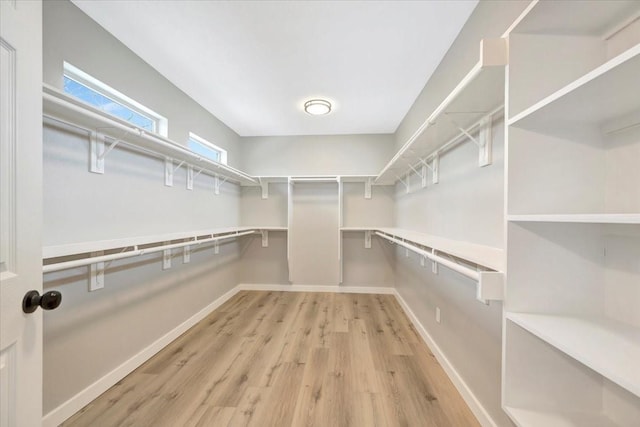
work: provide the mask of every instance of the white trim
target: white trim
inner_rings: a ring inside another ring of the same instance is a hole
[[[59,425],[77,412],[160,351],[177,338],[231,298],[241,290],[236,286],[169,332],[104,376],[93,383],[59,406],[43,416],[42,427],[54,427]]]
[[[406,302],[394,287],[394,295],[407,316],[437,360],[479,422],[484,427],[497,427],[498,425],[493,419],[458,372],[433,339]]]
[[[392,287],[377,287],[343,286],[319,285],[301,285],[279,284],[239,284],[237,287],[241,290],[264,291],[306,292],[321,292],[344,293],[380,294],[389,294],[394,295],[396,290]]]
[[[154,132],[164,137],[168,136],[168,119],[101,81],[71,64],[65,61],[63,64],[63,75],[101,94],[106,97],[131,109],[155,122],[156,128]]]
[[[205,147],[213,150],[219,152],[219,158],[218,162],[223,164],[227,164],[227,150],[224,149],[218,146],[203,138],[192,132],[189,132],[189,138],[187,144],[188,144],[190,140],[194,140],[195,142],[204,146]],[[211,159],[209,159],[215,161],[217,160]]]

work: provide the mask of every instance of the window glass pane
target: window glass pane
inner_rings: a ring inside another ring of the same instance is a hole
[[[216,150],[201,143],[193,139],[189,139],[188,145],[190,150],[204,157],[217,162],[220,162],[220,151]]]
[[[131,109],[68,77],[64,75],[64,92],[69,94],[102,110],[108,113],[121,118],[141,128],[152,132],[156,132],[156,125],[155,121]]]

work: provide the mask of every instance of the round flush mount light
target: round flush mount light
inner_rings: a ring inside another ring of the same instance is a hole
[[[332,106],[330,102],[326,100],[322,99],[312,99],[304,102],[304,108],[305,112],[311,115],[325,115],[331,112]]]

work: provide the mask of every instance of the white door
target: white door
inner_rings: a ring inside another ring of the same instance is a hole
[[[42,5],[40,1],[26,0],[0,0],[0,426],[41,426],[42,419],[42,309],[26,315],[22,308],[23,299],[28,290],[42,291],[42,256],[41,241],[42,219]]]

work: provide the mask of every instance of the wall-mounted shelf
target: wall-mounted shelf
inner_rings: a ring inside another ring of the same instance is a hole
[[[278,176],[252,176],[230,166],[207,159],[183,146],[164,137],[137,127],[126,121],[102,111],[51,86],[44,84],[43,89],[44,117],[86,130],[90,134],[91,158],[90,171],[104,174],[104,162],[110,151],[120,144],[125,144],[165,160],[165,184],[171,187],[173,174],[180,167],[187,168],[188,188],[193,189],[193,180],[200,172],[216,177],[215,192],[219,193],[220,185],[226,180],[247,186],[261,186],[263,190],[263,198],[268,198],[268,183],[344,181],[342,182],[360,182],[371,185],[376,175],[300,175]]]
[[[536,410],[513,407],[504,407],[505,411],[512,417],[518,427],[533,426],[557,426],[568,427],[572,426],[589,427],[621,427],[616,423],[604,414],[584,413],[567,411],[563,412],[559,411],[552,411]]]
[[[638,93],[632,89],[637,86],[640,73],[640,45],[637,45],[612,59],[590,72],[528,108],[508,121],[509,125],[553,134],[557,133],[564,135],[568,131],[577,130],[584,125],[604,125],[613,119],[626,116],[638,110]],[[616,132],[621,129],[601,129],[606,133]]]
[[[503,300],[503,285],[504,277],[502,271],[504,262],[502,250],[486,246],[453,240],[418,232],[393,228],[359,227],[341,227],[340,232],[365,232],[365,248],[371,248],[371,236],[375,235],[406,248],[437,264],[442,265],[478,282],[477,299],[483,302],[491,300]],[[474,264],[475,268],[465,264]],[[483,270],[487,268],[495,271]],[[464,263],[457,262],[461,259]]]
[[[497,112],[504,103],[505,66],[507,62],[506,39],[482,40],[479,61],[406,142],[375,178],[375,184],[393,184],[408,173],[412,173],[423,166],[429,169],[428,163],[443,150],[450,148],[456,143],[467,138],[474,132],[481,128],[487,128],[481,122]],[[490,164],[490,146],[482,145],[481,150],[489,150],[485,164]],[[478,142],[489,145],[491,141]]]
[[[555,347],[639,397],[640,397],[640,334],[640,329],[623,323],[608,319],[591,317],[578,317],[520,313],[507,313],[505,317]]]
[[[504,250],[488,246],[430,235],[425,233],[395,228],[380,228],[376,230],[390,235],[400,239],[410,241],[422,246],[428,247],[468,261],[474,264],[488,268],[497,271],[504,271]]]
[[[200,172],[219,177],[223,177],[231,181],[243,184],[258,185],[257,180],[247,174],[232,167],[206,159],[182,145],[156,134],[150,133],[126,121],[111,115],[47,85],[43,85],[43,108],[45,117],[87,130],[92,133],[104,135],[107,139],[99,153],[94,152],[96,158],[104,161],[110,146],[114,147],[120,143],[129,145],[164,159],[168,158],[175,162],[178,168],[182,161],[186,167],[190,165],[195,169],[195,174]]]
[[[620,23],[624,23],[637,16],[638,5],[636,0],[608,1],[558,1],[534,0],[523,14],[518,18],[507,32],[513,32],[529,34],[553,34],[575,36],[584,35],[598,37],[606,37],[621,27]]]
[[[257,233],[263,233],[263,240],[269,231],[287,231],[287,227],[279,227],[268,226],[264,227],[232,227],[148,236],[108,240],[83,242],[43,247],[43,272],[45,273],[132,257],[152,253],[181,248],[186,248],[185,251],[202,244],[212,243]],[[72,257],[72,260],[58,258]],[[113,252],[105,255],[104,252]]]
[[[526,215],[508,215],[507,220],[513,222],[547,222],[570,223],[582,223],[605,224],[640,224],[640,214],[536,214]]]

